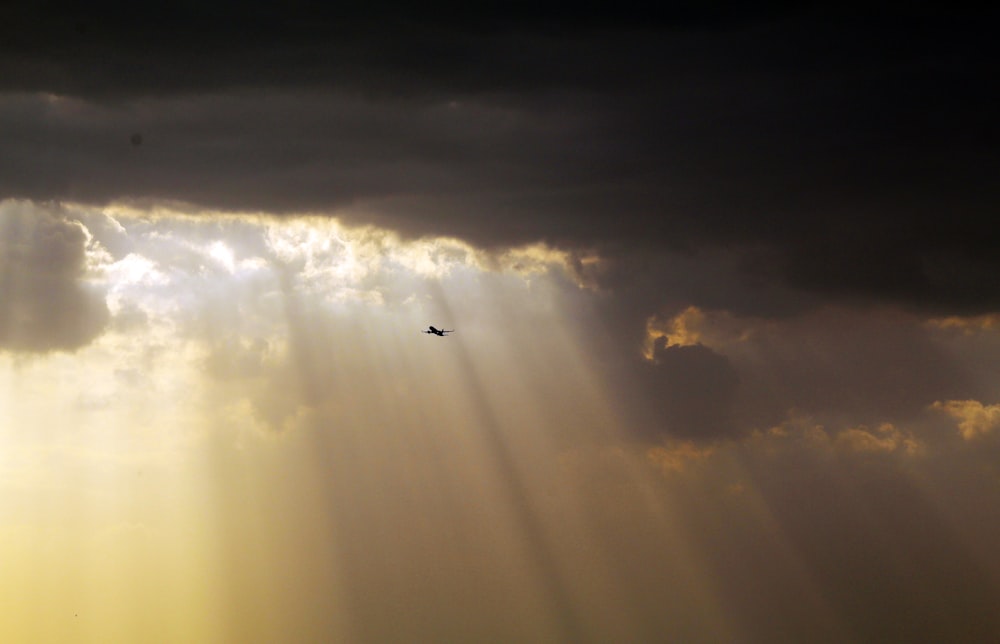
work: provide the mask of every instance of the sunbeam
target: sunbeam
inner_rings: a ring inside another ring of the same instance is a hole
[[[0,636],[9,641],[595,641],[838,641],[950,633],[957,620],[975,637],[990,632],[997,620],[977,602],[997,585],[1000,569],[985,536],[1000,525],[990,505],[998,478],[976,449],[995,443],[995,406],[924,385],[862,395],[843,381],[858,353],[889,358],[927,335],[957,359],[993,342],[991,327],[973,321],[939,324],[894,311],[875,317],[831,308],[781,321],[689,307],[647,318],[645,334],[624,350],[605,308],[612,299],[585,276],[604,260],[540,245],[487,251],[450,238],[405,239],[375,227],[350,227],[333,218],[15,203],[3,205],[7,307],[0,359],[0,599],[12,609],[0,618]],[[915,390],[941,393],[913,415],[878,416],[909,405]],[[77,317],[35,328],[32,321],[53,306],[77,309]],[[933,589],[965,576],[967,595],[936,601]],[[928,351],[906,358],[913,368],[951,364]],[[867,376],[885,384],[899,372],[887,365]],[[43,296],[24,291],[35,279],[57,287]],[[911,606],[924,611],[910,626],[899,622]],[[47,269],[42,258],[58,250],[66,260]],[[456,331],[443,337],[421,332],[431,324]],[[839,350],[842,337],[864,349]]]

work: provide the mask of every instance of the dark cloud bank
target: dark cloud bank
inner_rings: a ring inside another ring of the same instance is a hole
[[[7,10],[0,35],[0,134],[0,195],[99,202],[119,198],[175,199],[217,208],[286,211],[346,209],[346,215],[380,223],[410,234],[452,234],[489,246],[543,239],[566,246],[601,246],[609,256],[721,247],[741,261],[740,271],[765,282],[844,299],[886,300],[924,309],[978,311],[995,310],[1000,293],[996,260],[996,130],[987,52],[992,35],[974,19],[917,12],[871,15],[790,8],[781,2],[757,7],[688,5],[652,10],[629,4],[567,8],[543,3],[437,8],[395,3],[341,11],[302,3],[281,9],[254,3],[203,8],[182,4],[139,13],[109,3],[81,8],[26,5]],[[133,133],[142,133],[142,145],[129,144]]]

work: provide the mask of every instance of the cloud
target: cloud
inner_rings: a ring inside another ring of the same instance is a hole
[[[688,346],[668,345],[662,337],[654,343],[651,359],[638,374],[642,397],[651,415],[642,421],[652,436],[662,435],[709,440],[738,433],[743,429],[733,421],[732,405],[740,379],[736,371],[725,357],[700,344]]]
[[[845,429],[836,434],[835,443],[838,447],[850,451],[865,454],[891,453],[899,450],[909,455],[915,455],[923,452],[923,445],[912,436],[903,432],[889,423],[884,423],[874,430],[864,426]]]
[[[520,9],[495,6],[430,15],[397,4],[335,13],[308,4],[277,13],[253,3],[236,11],[188,7],[165,10],[155,26],[127,12],[19,10],[5,16],[0,37],[0,195],[104,204],[115,199],[182,201],[213,209],[328,214],[397,231],[407,237],[454,237],[484,248],[539,242],[568,250],[596,248],[620,260],[681,250],[720,252],[744,280],[846,302],[887,302],[940,313],[988,312],[1000,306],[992,165],[994,98],[986,78],[992,35],[982,25],[943,30],[940,19],[911,14],[862,19],[782,6],[653,12],[618,6],[567,13],[547,3]],[[795,298],[755,304],[773,313],[803,302]],[[188,33],[183,45],[166,34]]]
[[[529,306],[513,286],[538,284],[539,302],[558,302],[580,312],[580,330],[593,360],[602,365],[615,396],[621,396],[628,433],[655,444],[668,437],[704,443],[742,437],[780,422],[794,408],[817,417],[819,423],[859,429],[841,439],[844,448],[895,444],[902,450],[908,436],[891,437],[876,430],[886,423],[899,428],[921,416],[933,401],[982,396],[991,373],[992,327],[973,318],[955,318],[946,325],[891,308],[803,307],[773,316],[755,308],[742,287],[748,284],[724,254],[676,254],[660,260],[655,278],[632,293],[615,271],[637,271],[603,255],[572,252],[545,244],[485,249],[455,238],[408,238],[374,226],[353,227],[330,217],[283,217],[118,205],[100,210],[72,206],[108,253],[101,270],[118,331],[155,327],[203,343],[205,373],[221,382],[220,389],[255,391],[255,410],[276,427],[300,405],[322,400],[321,391],[276,397],[268,393],[272,380],[311,382],[334,374],[309,372],[317,359],[301,340],[289,343],[283,331],[293,328],[295,337],[322,336],[328,342],[381,327],[379,310],[408,316],[440,302],[441,284],[466,284],[459,313],[483,329],[502,320],[530,335]],[[745,302],[749,308],[723,309],[681,305],[700,292],[703,302]],[[751,283],[751,293],[789,302],[796,295]],[[510,307],[494,311],[485,285],[504,293]],[[366,329],[343,326],[346,312],[370,321]],[[677,305],[650,316],[650,302],[667,300]],[[678,276],[662,284],[657,277],[670,266]],[[957,320],[966,320],[975,333],[957,330]],[[523,319],[508,320],[513,310],[522,310]]]
[[[742,426],[742,431],[774,425],[793,408],[815,415],[826,415],[840,423],[880,426],[884,422],[908,422],[920,416],[934,400],[964,392],[979,392],[980,369],[975,361],[957,357],[953,349],[942,345],[935,329],[925,325],[922,318],[890,309],[861,311],[853,309],[827,308],[776,319],[689,308],[675,315],[654,316],[647,321],[647,344],[675,342],[679,345],[696,340],[726,359],[738,377],[739,385],[729,404],[734,422]],[[985,338],[978,346],[987,346],[990,338]]]
[[[117,205],[101,209],[77,204],[65,207],[94,231],[93,244],[101,249],[97,278],[112,315],[108,340],[100,345],[111,363],[128,355],[136,373],[171,371],[159,365],[182,363],[159,383],[150,383],[150,395],[160,396],[196,373],[200,397],[213,401],[212,413],[243,419],[250,426],[275,431],[323,422],[350,424],[351,413],[389,413],[370,401],[391,391],[397,406],[413,399],[415,363],[396,370],[393,353],[412,357],[413,347],[390,349],[432,323],[460,327],[467,342],[485,347],[485,353],[495,358],[501,344],[508,347],[501,355],[521,357],[503,369],[505,373],[523,364],[543,364],[523,377],[523,383],[535,383],[553,406],[571,415],[574,402],[564,385],[550,379],[554,365],[545,363],[539,344],[555,334],[558,347],[572,346],[574,322],[564,324],[557,314],[565,305],[596,296],[583,281],[599,260],[538,244],[487,250],[453,238],[408,239],[374,226],[351,226],[331,217],[284,217]]]
[[[937,442],[939,424],[926,411],[937,401],[983,399],[991,395],[1000,355],[1000,341],[989,317],[955,318],[945,323],[900,309],[827,307],[778,316],[738,314],[722,309],[679,307],[645,317],[640,338],[627,332],[643,307],[613,296],[610,300],[598,300],[603,321],[595,327],[597,334],[616,329],[608,338],[607,347],[618,354],[617,361],[605,357],[611,382],[636,383],[632,392],[623,384],[618,389],[627,409],[633,411],[635,436],[656,442],[661,436],[707,441],[743,437],[781,423],[791,413],[805,413],[827,426],[862,430],[887,447],[891,441],[899,449],[910,449],[908,440]],[[861,447],[868,437],[855,432],[842,437],[842,447]],[[709,289],[726,283],[710,273],[690,277],[703,280]],[[916,433],[892,437],[878,430],[886,424]],[[623,303],[631,309],[623,312],[614,306]]]
[[[926,323],[931,327],[943,330],[955,330],[966,336],[971,336],[980,333],[994,331],[1000,329],[1000,314],[993,313],[974,316],[951,316],[940,318],[932,318]]]
[[[801,452],[815,456],[828,457],[835,454],[844,458],[847,462],[870,455],[879,456],[918,456],[926,453],[928,447],[914,435],[911,430],[898,428],[888,421],[873,429],[865,425],[841,427],[830,427],[822,424],[818,418],[793,409],[786,419],[765,431],[755,430],[743,440],[743,446],[750,451],[773,455],[778,453],[793,454]]]
[[[0,348],[19,353],[42,353],[55,350],[74,350],[88,344],[104,330],[110,318],[103,292],[92,282],[88,269],[88,252],[91,248],[91,236],[85,227],[55,208],[38,208],[24,202],[0,201]]]
[[[1000,425],[1000,405],[985,405],[981,402],[976,400],[949,400],[945,401],[935,401],[931,406],[932,410],[940,411],[958,420],[958,431],[965,440],[973,440],[992,434]]]
[[[646,320],[646,329],[645,356],[649,359],[654,359],[654,346],[661,341],[666,346],[692,346],[703,344],[707,346],[720,348],[747,341],[761,323],[759,319],[741,319],[726,311],[715,311],[707,312],[695,306],[689,306],[675,316],[654,315]]]
[[[420,93],[448,87],[464,92],[534,88],[554,83],[602,87],[633,79],[646,80],[645,69],[624,64],[657,52],[649,31],[715,28],[783,12],[758,9],[753,12],[723,8],[707,11],[693,5],[664,11],[627,5],[580,7],[571,14],[555,3],[510,4],[493,2],[473,7],[414,8],[407,3],[394,1],[337,10],[312,2],[280,8],[258,2],[201,7],[180,5],[165,7],[155,23],[123,11],[114,3],[99,3],[84,12],[70,5],[48,12],[29,7],[8,11],[0,36],[4,44],[0,57],[6,68],[2,88],[29,90],[44,88],[116,96],[138,93],[189,93],[213,87],[332,84],[382,93]],[[598,50],[598,45],[623,44],[631,34],[632,49]],[[172,35],[182,32],[188,36],[182,45]]]
[[[662,446],[650,447],[646,453],[647,459],[665,474],[673,472],[682,472],[693,465],[696,465],[709,458],[717,449],[713,446],[700,446],[691,441],[675,441]]]

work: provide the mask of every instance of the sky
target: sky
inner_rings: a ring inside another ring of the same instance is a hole
[[[311,2],[271,3],[173,3],[143,12],[115,3],[12,3],[0,8],[0,604],[0,637],[6,641],[595,642],[987,641],[1000,631],[995,599],[1000,588],[1000,235],[992,32],[983,18],[916,8],[880,12],[787,3],[682,3],[650,9],[637,3],[479,3],[465,7],[388,2],[343,9]],[[420,333],[429,325],[456,330],[445,338]]]

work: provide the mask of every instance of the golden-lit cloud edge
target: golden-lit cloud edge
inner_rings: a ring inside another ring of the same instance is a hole
[[[1000,404],[985,404],[977,400],[949,400],[945,401],[935,401],[929,408],[935,411],[941,412],[956,420],[958,433],[967,441],[973,441],[994,434],[1000,427]]]
[[[156,203],[145,205],[115,201],[99,211],[113,219],[146,221],[151,223],[174,222],[193,228],[200,226],[241,224],[265,230],[276,256],[285,261],[308,259],[329,251],[332,244],[341,244],[358,264],[347,269],[371,269],[380,257],[390,256],[390,261],[423,277],[440,277],[459,267],[474,268],[481,271],[510,272],[527,277],[554,269],[565,271],[581,287],[593,288],[593,281],[585,279],[580,267],[596,271],[603,260],[595,251],[565,250],[540,242],[487,251],[455,237],[442,236],[405,239],[396,232],[372,225],[349,225],[341,222],[336,211],[328,213],[306,212],[277,215],[264,212],[244,212],[211,210],[180,203]],[[67,209],[86,212],[95,210],[84,205],[64,204]]]

